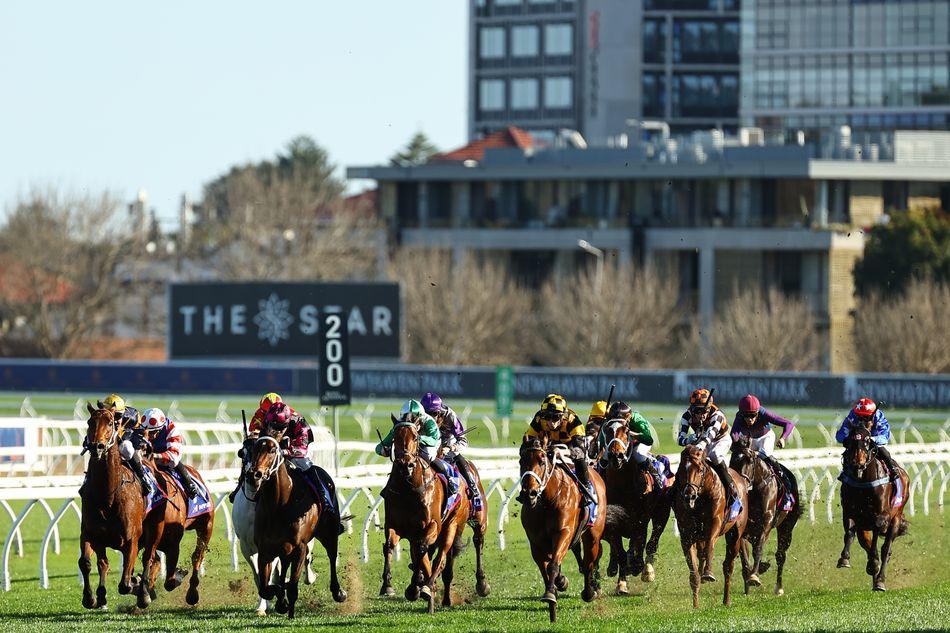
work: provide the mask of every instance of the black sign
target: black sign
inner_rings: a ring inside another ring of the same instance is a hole
[[[328,406],[349,405],[351,396],[350,363],[348,345],[348,335],[342,313],[326,313],[323,318],[320,355],[320,400],[322,405]]]
[[[322,319],[328,313],[342,314],[349,337],[349,350],[354,357],[395,359],[400,357],[400,305],[398,284],[388,283],[255,283],[203,283],[171,285],[169,307],[169,350],[171,358],[220,357],[281,357],[316,358]]]

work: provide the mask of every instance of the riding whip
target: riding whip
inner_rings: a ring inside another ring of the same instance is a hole
[[[613,396],[616,385],[612,383],[606,402],[606,408],[608,411],[613,397]]]
[[[248,430],[245,411],[244,409],[241,410],[242,416],[243,429],[244,435],[244,439],[248,439]]]

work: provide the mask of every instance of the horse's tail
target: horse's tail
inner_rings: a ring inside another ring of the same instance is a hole
[[[606,509],[605,518],[605,534],[618,534],[623,535],[625,532],[625,526],[629,526],[632,522],[632,518],[627,510],[623,506],[616,504],[608,504]]]
[[[899,524],[894,538],[902,536],[908,533],[909,529],[909,521],[902,514],[899,519]]]
[[[452,546],[452,553],[453,557],[457,557],[462,554],[469,545],[470,541],[463,541],[462,534],[460,533],[455,540]]]

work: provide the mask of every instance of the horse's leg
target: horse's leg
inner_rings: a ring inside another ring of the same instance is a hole
[[[582,599],[586,602],[592,601],[597,595],[598,591],[597,580],[595,576],[596,572],[596,566],[601,554],[601,547],[600,538],[595,537],[591,530],[587,530],[582,537],[583,549],[583,570],[585,585],[581,595]]]
[[[109,569],[110,568],[107,553],[107,548],[103,545],[99,545],[94,548],[97,560],[97,567],[99,578],[99,582],[96,592],[96,602],[95,606],[98,608],[105,608],[107,605],[107,596],[106,581]]]
[[[382,585],[379,594],[381,596],[395,596],[395,591],[392,585],[391,566],[391,559],[398,537],[393,529],[386,528],[385,533],[386,536],[383,543],[382,550],[384,562],[382,576]]]
[[[92,568],[92,564],[91,560],[93,552],[93,547],[89,540],[82,538],[80,545],[80,556],[78,560],[78,565],[83,582],[82,603],[83,607],[89,609],[96,608],[96,599],[93,595],[89,578]]]
[[[453,548],[456,538],[459,533],[458,520],[450,520],[447,525],[443,525],[436,544],[438,551],[427,576],[426,585],[430,589],[429,602],[429,612],[434,613],[434,595],[436,578],[441,575]],[[447,606],[451,605],[450,587],[446,586],[446,594],[443,598],[443,604]]]
[[[608,575],[610,575],[610,569],[615,568],[617,575],[617,580],[615,593],[618,595],[628,595],[629,593],[627,582],[627,576],[629,572],[626,553],[622,547],[622,537],[618,535],[613,534],[608,542],[610,546],[610,557],[608,567]]]
[[[761,581],[758,576],[760,569],[762,556],[765,544],[769,537],[771,531],[769,524],[765,524],[761,534],[757,535],[755,542],[753,544],[753,558],[751,568],[749,568],[748,579],[749,584],[756,587],[761,586]]]
[[[417,541],[411,541],[409,546],[412,573],[409,584],[405,591],[405,596],[407,600],[414,601],[418,599],[420,594],[420,589],[425,578],[422,566],[422,559],[425,552],[425,545]]]
[[[160,521],[153,530],[149,530],[144,540],[145,545],[142,551],[143,570],[138,588],[137,606],[143,609],[148,607],[151,602],[151,596],[149,592],[149,580],[152,576],[153,567],[157,565],[157,551],[158,545],[162,538],[163,534],[164,523]]]
[[[186,603],[192,606],[196,605],[199,600],[199,594],[198,587],[200,580],[200,569],[212,535],[213,529],[213,514],[207,514],[197,520],[195,529],[196,535],[196,545],[191,557],[192,567],[192,572],[189,581],[189,588],[185,597]]]
[[[777,527],[777,548],[775,556],[776,564],[777,568],[776,572],[777,576],[775,588],[775,595],[784,595],[783,578],[783,571],[786,558],[786,553],[792,541],[793,530],[797,521],[797,516],[791,514]]]
[[[843,548],[837,564],[837,568],[850,568],[850,549],[852,541],[855,535],[855,524],[845,512],[843,518]]]
[[[872,589],[876,583],[875,580],[879,573],[880,569],[880,559],[877,545],[879,536],[879,533],[877,529],[870,530],[871,538],[871,542],[868,551],[869,562],[868,563],[867,573],[872,577]]]
[[[275,611],[280,614],[286,614],[288,611],[288,605],[286,597],[286,577],[290,567],[290,559],[294,553],[287,554],[282,551],[279,557],[279,564],[274,582],[275,594],[276,598],[275,605]]]
[[[742,539],[738,527],[733,527],[725,536],[727,545],[725,558],[723,564],[724,583],[723,604],[728,607],[731,603],[731,580],[734,568],[735,557],[739,554]]]
[[[671,511],[671,505],[667,500],[668,495],[663,495],[658,504],[651,522],[652,526],[650,538],[646,546],[646,559],[644,569],[641,578],[644,582],[653,582],[655,579],[655,572],[654,565],[656,552],[658,551],[659,541],[669,520]]]
[[[490,592],[490,586],[486,578],[486,574],[483,568],[483,551],[487,529],[487,524],[483,521],[479,526],[474,529],[473,540],[476,557],[476,592],[481,597],[487,597]]]
[[[751,555],[749,544],[747,539],[743,538],[740,543],[739,553],[741,558],[742,571],[744,582],[744,593],[748,594],[751,585],[749,579],[752,569],[749,562]]]
[[[147,582],[147,591],[148,589],[150,599],[154,601],[157,597],[157,593],[155,590],[155,586],[159,573],[161,570],[160,558],[157,551],[152,563],[150,574],[146,580],[143,576],[143,582]]]
[[[243,541],[239,541],[242,554],[248,564],[252,568],[254,582],[257,589],[258,601],[258,605],[256,609],[256,615],[261,616],[266,615],[268,605],[267,601],[260,597],[261,588],[258,570],[258,554],[251,551],[251,547]]]
[[[452,607],[451,592],[451,587],[454,576],[454,545],[450,545],[445,555],[441,576],[443,583],[443,590],[442,607]]]
[[[323,530],[318,537],[326,552],[328,557],[330,573],[330,582],[329,586],[332,597],[336,602],[341,603],[347,599],[347,592],[341,588],[338,577],[337,567],[339,542],[339,535],[335,525],[334,525]],[[307,562],[310,556],[305,556],[304,567],[307,567]],[[306,555],[307,546],[304,546]]]
[[[259,595],[262,600],[267,601],[273,600],[275,596],[275,590],[271,582],[271,578],[274,562],[273,556],[269,553],[265,554],[263,550],[257,552],[257,582],[259,590]]]
[[[693,543],[688,543],[681,538],[681,546],[684,553],[689,571],[689,580],[693,598],[693,608],[699,608],[699,598],[700,580],[699,563],[697,553],[697,544]]]
[[[295,606],[299,593],[299,579],[306,566],[306,562],[308,549],[308,542],[300,543],[289,557],[290,569],[290,577],[289,581],[286,585],[286,592],[288,607],[287,612],[289,620],[295,618]]]
[[[182,526],[176,526],[175,534],[170,535],[167,528],[165,541],[169,544],[164,549],[166,556],[166,572],[164,584],[164,589],[169,592],[180,586],[186,574],[183,570],[178,570],[178,565],[180,554],[180,547],[183,536],[184,530]]]
[[[895,515],[891,520],[883,541],[880,552],[880,568],[874,580],[873,590],[878,591],[886,591],[885,580],[886,575],[885,570],[890,556],[891,548],[900,524],[900,515]]]
[[[876,575],[877,570],[874,566],[876,556],[876,552],[872,548],[872,539],[870,531],[861,530],[857,530],[856,533],[858,541],[861,546],[866,552],[868,559],[866,566],[866,573],[872,576]]]
[[[633,533],[630,540],[630,547],[628,557],[628,563],[630,574],[636,576],[640,575],[644,570],[644,552],[649,525],[647,521],[643,521],[634,526]]]
[[[123,595],[131,593],[134,589],[133,576],[134,568],[137,561],[138,551],[138,535],[128,539],[121,549],[123,560],[123,568],[118,588],[118,592]]]
[[[722,527],[723,518],[714,516],[710,522],[705,542],[704,561],[704,568],[702,578],[702,582],[715,582],[716,579],[712,572],[712,566],[714,555],[714,550],[717,539]]]

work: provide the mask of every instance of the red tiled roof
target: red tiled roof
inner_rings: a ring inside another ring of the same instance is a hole
[[[528,149],[534,146],[534,141],[529,132],[516,127],[510,126],[502,130],[497,131],[457,149],[434,156],[430,162],[460,162],[468,160],[483,160],[485,149],[506,148]]]

